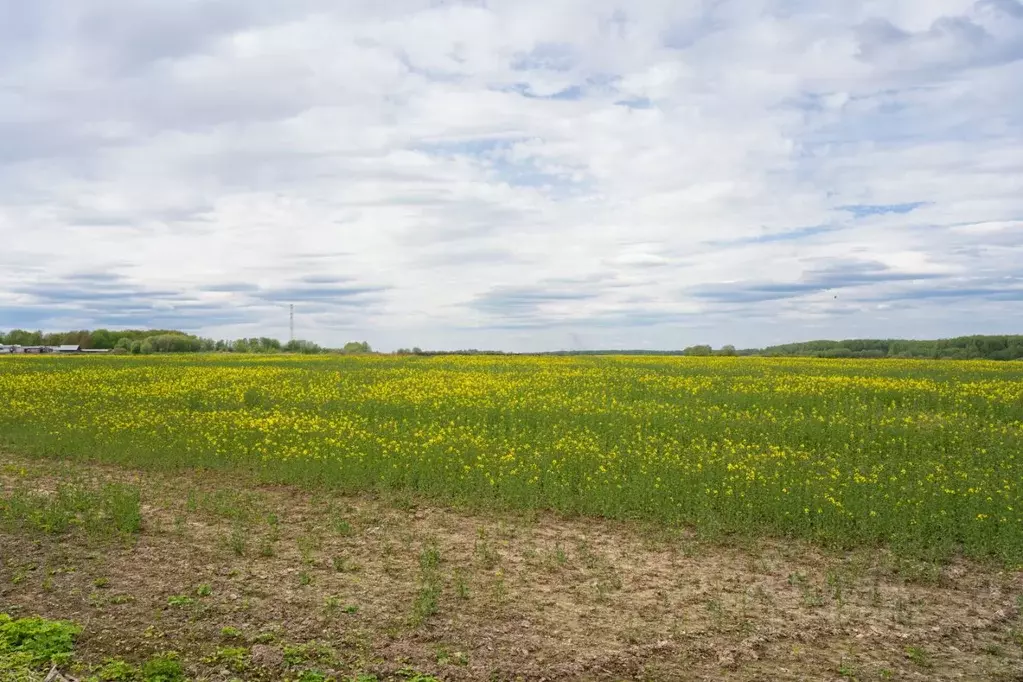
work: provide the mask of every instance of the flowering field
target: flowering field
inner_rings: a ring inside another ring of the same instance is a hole
[[[1023,554],[1023,363],[737,358],[569,357],[319,357],[206,355],[153,357],[12,357],[0,359],[0,444],[11,450],[152,468],[235,468],[253,472],[264,480],[324,485],[347,490],[407,489],[445,500],[690,524],[710,532],[750,532],[802,537],[844,546],[885,543],[900,551],[944,556],[957,551],[1019,563]]]

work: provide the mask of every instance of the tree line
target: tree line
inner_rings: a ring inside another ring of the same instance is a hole
[[[119,353],[144,354],[163,353],[216,352],[256,353],[292,353],[313,354],[333,351],[308,340],[292,340],[285,343],[273,338],[265,337],[242,338],[234,340],[218,340],[197,336],[174,330],[111,330],[103,329],[45,333],[41,331],[31,331],[16,329],[6,333],[0,332],[0,345],[41,346],[77,345],[84,349],[104,349]],[[350,342],[337,351],[348,353],[368,353],[373,351],[367,342]]]
[[[749,353],[770,356],[807,356],[831,358],[886,358],[1019,360],[1023,358],[1023,335],[980,336],[975,335],[935,340],[875,339],[857,339],[837,341],[822,340],[773,346]]]
[[[832,358],[897,358],[1023,360],[1023,335],[975,335],[937,340],[874,339],[820,340],[771,346],[764,348],[737,349],[729,344],[716,349],[709,345],[695,345],[675,350],[596,350],[556,351],[537,355],[595,355],[602,354],[712,356],[794,356]],[[115,352],[141,354],[179,352],[294,353],[312,354],[330,352],[361,354],[374,352],[368,343],[352,341],[337,349],[324,348],[311,341],[293,340],[286,343],[267,337],[242,338],[234,340],[215,340],[172,330],[110,330],[104,329],[46,333],[16,329],[5,334],[0,331],[0,344],[28,346],[78,345],[86,349],[109,349]],[[425,351],[416,347],[397,349],[397,355],[504,355],[506,352],[474,349],[452,351]]]

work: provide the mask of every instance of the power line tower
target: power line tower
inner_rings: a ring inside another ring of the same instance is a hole
[[[293,342],[295,340],[294,327],[294,304],[289,304],[289,327],[290,335],[289,340]]]

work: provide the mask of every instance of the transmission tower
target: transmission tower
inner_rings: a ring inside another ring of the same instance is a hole
[[[289,340],[293,342],[295,340],[294,327],[294,304],[289,304],[289,326],[290,336]]]

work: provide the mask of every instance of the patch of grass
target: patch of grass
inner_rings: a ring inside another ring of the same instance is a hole
[[[915,646],[910,646],[905,649],[906,656],[909,660],[916,665],[923,668],[929,668],[933,666],[933,664],[929,655],[923,648]]]
[[[439,646],[436,651],[436,659],[438,664],[445,665],[451,665],[464,666],[468,664],[469,660],[468,656],[464,653],[460,651],[452,651],[443,646]]]
[[[459,598],[465,600],[470,598],[470,592],[468,584],[464,575],[460,569],[456,569],[454,574],[455,588],[456,593]]]
[[[411,668],[406,667],[397,671],[398,676],[406,680],[406,682],[441,682],[439,679],[431,675],[418,672]]]
[[[204,662],[223,666],[234,672],[240,673],[246,670],[248,666],[248,658],[249,652],[247,648],[243,647],[225,647],[219,649],[212,655],[204,659]]]
[[[423,624],[428,618],[436,613],[438,609],[438,599],[442,590],[439,585],[431,582],[423,584],[420,588],[413,603],[411,621],[412,625],[417,627]]]
[[[50,620],[39,617],[30,617],[15,619],[4,613],[0,613],[0,655],[11,658],[15,664],[19,663],[29,666],[37,666],[51,663],[64,664],[70,659],[74,646],[74,639],[81,631],[80,627],[70,622]]]
[[[146,661],[141,668],[141,672],[144,682],[185,682],[186,679],[179,655],[173,651],[160,653]]]
[[[30,489],[27,484],[17,485],[6,495],[0,497],[0,520],[9,526],[47,534],[62,535],[79,528],[89,536],[133,535],[141,530],[141,495],[138,487],[114,482],[98,485],[70,482],[60,484],[53,494]]]
[[[248,543],[247,536],[247,532],[244,526],[239,523],[235,523],[226,541],[227,546],[233,554],[240,557],[245,555]]]
[[[439,550],[434,542],[430,542],[421,550],[419,558],[420,570],[420,586],[413,604],[410,619],[411,624],[415,627],[422,625],[428,618],[436,613],[438,608],[438,601],[442,588],[439,572],[441,557]]]
[[[232,521],[242,525],[250,524],[261,515],[261,511],[265,506],[264,501],[261,496],[256,493],[229,488],[219,488],[213,491],[189,490],[186,502],[186,509],[190,512],[196,512]]]
[[[167,606],[180,607],[188,606],[194,603],[195,600],[191,597],[186,595],[174,595],[167,598]]]
[[[319,642],[314,641],[299,645],[285,645],[283,655],[285,663],[291,666],[296,666],[315,661],[330,661],[333,655],[333,651],[327,646]]]
[[[102,682],[129,682],[136,679],[138,672],[136,667],[120,659],[107,659],[103,665],[96,673],[96,677]]]
[[[109,579],[105,577],[96,578],[93,582],[93,586],[99,589],[103,589],[109,587],[110,583]]]
[[[198,597],[207,597],[212,595],[212,587],[208,584],[204,583],[197,586],[196,593]]]
[[[232,626],[226,626],[221,628],[220,635],[223,639],[236,640],[244,639],[244,633],[239,629]]]
[[[353,535],[354,533],[353,527],[349,521],[342,517],[337,515],[332,515],[330,521],[330,527],[333,532],[341,536],[345,537]]]
[[[332,559],[332,564],[336,572],[341,573],[355,573],[361,571],[361,565],[352,561],[351,561],[342,555],[335,555]]]

